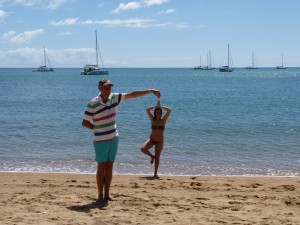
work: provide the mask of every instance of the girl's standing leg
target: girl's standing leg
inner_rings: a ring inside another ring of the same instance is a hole
[[[163,147],[163,141],[162,143],[156,144],[155,147],[155,162],[154,167],[155,165],[154,177],[158,177],[157,172],[158,172],[158,168],[160,163],[160,157]]]

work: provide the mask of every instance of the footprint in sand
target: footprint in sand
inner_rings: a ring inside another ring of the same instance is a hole
[[[245,185],[241,185],[241,187],[248,188],[257,188],[261,186],[264,186],[258,183],[254,183],[252,184],[248,185],[250,186]]]
[[[276,188],[271,188],[273,189],[277,189],[287,191],[294,191],[295,189],[294,185],[281,185]]]

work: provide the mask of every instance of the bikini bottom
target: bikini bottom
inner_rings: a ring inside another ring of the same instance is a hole
[[[151,137],[149,138],[153,145],[155,145],[163,143],[163,141],[157,141],[153,140]]]

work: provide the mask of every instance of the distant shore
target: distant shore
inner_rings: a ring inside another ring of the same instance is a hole
[[[118,224],[229,224],[270,224],[274,225],[289,224],[299,224],[300,218],[300,177],[221,177],[205,176],[201,177],[195,176],[161,176],[158,180],[148,176],[115,175],[112,182],[111,193],[114,200],[100,204],[95,203],[97,192],[95,175],[87,174],[23,173],[0,173],[1,182],[0,186],[1,202],[1,223],[6,224],[97,224],[101,225]]]

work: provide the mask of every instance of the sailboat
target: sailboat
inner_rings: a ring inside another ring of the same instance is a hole
[[[95,31],[96,41],[96,48],[95,46],[96,53],[96,64],[86,64],[83,69],[83,71],[81,71],[81,75],[100,75],[109,74],[109,71],[101,69],[98,66],[98,53],[100,56],[101,62],[103,68],[103,63],[101,53],[98,44],[97,35],[97,31]]]
[[[52,67],[51,69],[51,64],[49,59],[46,53],[45,47],[44,49],[43,47],[44,55],[44,65],[39,67],[35,70],[32,71],[35,72],[52,72],[54,71]],[[47,67],[47,66],[47,61],[49,65],[49,67]]]
[[[212,67],[211,55],[211,51],[210,50],[207,56],[207,66],[204,66],[200,69],[205,70],[212,70],[216,68]]]
[[[196,66],[195,65],[194,70],[201,70],[202,69],[201,62],[201,54],[200,56],[200,65],[198,66]]]
[[[220,68],[219,69],[220,72],[232,72],[234,69],[232,59],[230,55],[230,48],[228,43],[228,54],[227,58],[228,62],[226,66],[223,66]],[[230,61],[231,63],[231,68],[230,65]]]
[[[284,65],[283,53],[282,55],[282,62],[280,66],[276,66],[276,69],[286,69],[286,67]]]
[[[246,67],[246,69],[257,69],[259,68],[255,66],[254,54],[252,51],[252,62],[251,66]]]

